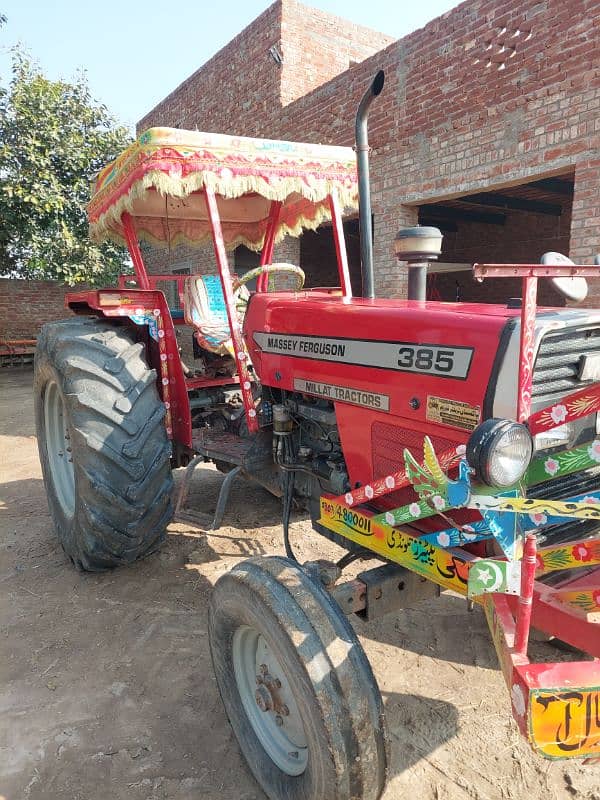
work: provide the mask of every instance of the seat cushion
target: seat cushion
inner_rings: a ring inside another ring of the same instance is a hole
[[[195,336],[199,345],[210,352],[219,355],[233,355],[233,350],[225,300],[219,276],[215,275],[196,275],[186,278],[184,284],[184,311],[185,321],[195,329]],[[238,315],[242,317],[249,295],[244,285],[236,293],[236,308]]]

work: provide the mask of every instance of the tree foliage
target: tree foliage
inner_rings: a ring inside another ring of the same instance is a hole
[[[84,282],[96,285],[111,282],[127,262],[125,251],[110,243],[98,245],[89,239],[86,207],[90,194],[90,184],[94,174],[126,147],[130,140],[127,130],[117,125],[105,107],[93,102],[85,78],[81,75],[73,82],[48,80],[21,50],[13,53],[13,74],[8,88],[0,86],[0,273],[17,277],[60,280],[71,285]]]

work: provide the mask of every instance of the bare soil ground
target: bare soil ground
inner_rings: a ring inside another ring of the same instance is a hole
[[[98,576],[76,573],[57,542],[48,513],[34,435],[30,369],[4,370],[0,376],[0,703],[0,800],[194,800],[198,798],[265,800],[241,757],[223,710],[212,674],[206,630],[206,604],[215,580],[239,560],[252,554],[282,552],[279,502],[253,484],[237,483],[222,530],[208,534],[190,526],[174,523],[162,552],[133,567]],[[384,696],[392,745],[391,779],[384,800],[408,797],[420,800],[481,800],[578,798],[600,800],[600,768],[538,759],[519,735],[510,715],[508,697],[480,610],[468,613],[464,599],[447,593],[370,626],[355,622]],[[312,533],[306,518],[295,517],[292,537],[302,559],[331,555],[336,548]],[[222,476],[208,467],[198,471],[192,498],[199,510],[213,511]],[[537,644],[538,655],[556,661],[556,650]]]

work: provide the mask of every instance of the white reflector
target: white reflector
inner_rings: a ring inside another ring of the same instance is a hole
[[[565,298],[574,302],[581,302],[586,298],[588,291],[588,285],[585,277],[558,277],[551,278],[551,282],[558,292],[564,296]],[[574,265],[572,260],[560,253],[554,252],[547,252],[541,258],[541,264],[551,266]]]

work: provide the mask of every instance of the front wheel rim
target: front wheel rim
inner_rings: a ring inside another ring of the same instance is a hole
[[[297,703],[283,669],[264,636],[253,627],[245,625],[237,629],[233,637],[232,654],[235,679],[241,701],[249,721],[264,750],[278,768],[288,775],[296,777],[305,771],[308,760],[307,739]]]
[[[73,462],[71,448],[71,442],[64,402],[61,390],[55,381],[51,381],[46,386],[44,393],[44,425],[47,453],[54,491],[62,511],[66,517],[72,518],[74,513],[75,497],[75,483]]]

